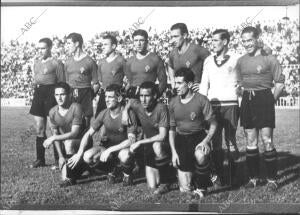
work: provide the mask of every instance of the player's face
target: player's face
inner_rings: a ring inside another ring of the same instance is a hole
[[[226,44],[226,40],[222,40],[221,37],[221,35],[219,34],[215,34],[214,36],[213,34],[212,41],[213,51],[216,53],[221,53],[219,52],[223,51],[224,48]]]
[[[112,44],[110,39],[104,39],[102,42],[102,44],[103,54],[108,55],[114,51],[115,49],[115,45],[112,45]]]
[[[150,107],[153,103],[154,101],[154,97],[152,93],[152,90],[150,89],[142,89],[144,88],[140,89],[140,94],[139,92],[140,98],[140,99],[142,106],[146,109]]]
[[[46,43],[42,42],[41,41],[38,45],[39,54],[42,59],[46,59],[50,56],[51,52],[51,50],[47,45]]]
[[[59,106],[64,106],[67,102],[68,95],[67,94],[65,90],[66,89],[60,88],[56,88],[55,91],[55,97],[56,101]]]
[[[246,33],[242,34],[242,43],[245,49],[248,54],[253,54],[257,49],[257,44],[258,44],[257,40],[254,36],[252,32],[248,32],[250,33]]]
[[[71,40],[73,39],[67,39],[66,45],[66,49],[69,54],[73,54],[76,52],[78,45],[77,47],[77,43],[75,43]]]
[[[136,35],[133,39],[133,41],[134,47],[136,52],[140,53],[144,52],[147,48],[147,41],[144,37],[140,35]]]
[[[118,101],[118,97],[116,96],[114,91],[106,91],[105,94],[105,99],[106,105],[108,109],[115,109],[118,105],[119,104]]]
[[[179,48],[183,45],[184,41],[185,38],[183,34],[182,34],[180,29],[175,29],[171,31],[171,44],[177,48]]]
[[[182,95],[186,95],[188,93],[189,87],[188,89],[188,84],[184,81],[184,77],[175,77],[175,88],[177,92],[177,95],[182,96]]]

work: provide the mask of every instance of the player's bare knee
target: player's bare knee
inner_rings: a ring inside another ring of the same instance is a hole
[[[125,163],[129,161],[130,157],[130,153],[129,149],[124,149],[120,150],[120,151],[118,155],[118,159],[119,157],[120,162]]]
[[[64,141],[64,145],[66,153],[67,154],[73,154],[77,153],[75,151],[75,145],[73,141],[71,140],[66,140]]]
[[[194,155],[197,163],[200,164],[200,165],[205,163],[206,161],[207,156],[206,156],[204,152],[198,149],[199,150],[195,150]]]
[[[89,164],[93,162],[93,159],[94,153],[91,153],[93,152],[89,150],[85,152],[83,156],[83,158],[84,162]]]

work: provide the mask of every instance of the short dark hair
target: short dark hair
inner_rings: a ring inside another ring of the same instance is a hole
[[[53,44],[51,39],[47,38],[43,38],[39,40],[39,43],[45,43],[46,44],[48,48],[52,48],[52,46]]]
[[[110,84],[108,87],[107,85],[106,92],[108,91],[109,92],[115,92],[115,95],[118,96],[122,95],[122,87],[120,85],[114,84]]]
[[[217,29],[212,33],[213,35],[220,34],[220,36],[221,40],[222,40],[226,39],[228,44],[230,40],[230,35],[228,31],[229,30],[223,29]]]
[[[243,35],[245,33],[253,33],[253,36],[256,38],[260,37],[259,36],[259,32],[257,28],[250,26],[245,27],[242,31],[241,35]]]
[[[79,42],[79,47],[82,48],[83,42],[83,38],[81,34],[77,33],[70,33],[67,37],[67,39],[71,39],[73,43],[78,42]]]
[[[195,81],[194,80],[195,76],[192,70],[188,68],[181,68],[175,71],[175,77],[184,77],[184,81],[187,83]]]
[[[143,82],[140,86],[140,90],[143,89],[151,89],[152,96],[153,95],[158,95],[158,89],[155,83],[150,81],[145,81],[147,82]]]
[[[114,36],[110,34],[107,34],[102,37],[104,39],[109,39],[110,40],[112,45],[115,44],[117,47],[118,42],[115,36]]]
[[[180,29],[180,31],[182,35],[186,33],[187,35],[188,33],[188,29],[186,24],[184,23],[177,23],[171,26],[171,32],[173,30]]]
[[[67,83],[63,82],[57,82],[59,83],[55,84],[54,89],[61,88],[63,88],[65,90],[66,94],[69,94],[71,92],[71,88],[70,87]]]
[[[146,31],[142,29],[137,29],[139,30],[135,30],[132,35],[132,39],[133,38],[136,36],[143,36],[147,42],[148,40],[148,35],[147,31]]]

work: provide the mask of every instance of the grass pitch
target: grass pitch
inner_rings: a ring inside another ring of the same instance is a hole
[[[176,190],[159,197],[153,196],[148,189],[143,178],[135,180],[135,185],[131,187],[122,187],[122,184],[108,185],[104,176],[93,176],[80,180],[78,185],[59,189],[60,175],[59,171],[54,171],[47,167],[35,169],[26,168],[35,158],[35,140],[34,123],[32,116],[28,114],[29,108],[15,108],[1,107],[1,209],[54,209],[117,210],[126,211],[130,210],[141,211],[197,211],[220,212],[275,212],[279,213],[300,212],[300,159],[299,110],[276,110],[276,128],[274,134],[274,141],[278,151],[280,187],[277,193],[267,193],[265,185],[254,189],[246,189],[242,187],[238,189],[212,192],[202,200],[194,200]],[[237,133],[237,138],[242,157],[239,167],[241,181],[246,179],[245,156],[245,139],[240,127]],[[49,166],[54,162],[52,149],[46,151],[46,162]],[[260,170],[262,176],[266,175],[263,164]]]

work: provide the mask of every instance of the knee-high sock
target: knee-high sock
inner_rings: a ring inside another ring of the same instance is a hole
[[[210,163],[211,162],[207,161],[203,164],[198,164],[196,161],[195,165],[195,169],[193,179],[193,183],[196,189],[198,188],[201,189],[205,189],[209,186],[211,185],[210,174],[211,172]]]
[[[172,169],[173,169],[170,165],[170,157],[168,156],[166,156],[162,158],[155,158],[155,162],[156,166],[159,171],[160,176],[160,180],[161,184],[165,184],[170,183],[170,181],[172,177]]]
[[[223,164],[224,160],[224,152],[221,148],[220,150],[213,150],[211,155],[212,157],[213,165],[214,163],[215,172],[221,180],[222,181],[223,181],[224,175],[224,168]]]
[[[270,151],[265,151],[264,154],[264,159],[267,171],[267,175],[268,179],[275,180],[276,180],[277,172],[277,153],[276,149],[274,149]]]
[[[254,149],[248,149],[247,147],[246,152],[246,161],[249,173],[250,178],[258,178],[259,174],[259,152],[258,148]]]
[[[45,162],[45,149],[43,145],[43,143],[46,139],[45,135],[44,137],[38,137],[37,135],[36,140],[36,154],[37,160],[42,160],[40,161]]]

